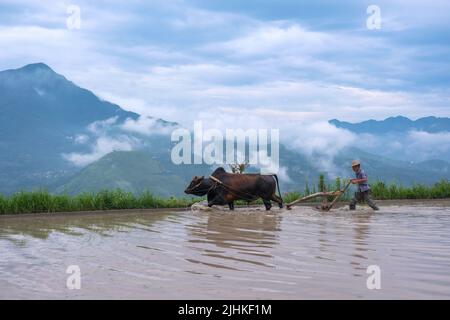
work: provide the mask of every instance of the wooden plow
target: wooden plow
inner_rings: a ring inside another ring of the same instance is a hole
[[[321,197],[323,198],[321,205],[317,208],[323,211],[329,211],[333,206],[346,191],[351,183],[351,179],[345,186],[342,190],[338,190],[329,192],[325,190],[324,192],[319,192],[302,197],[292,202],[287,204],[286,207],[289,210],[291,210],[292,206],[305,201],[316,198]],[[329,204],[328,202],[328,197],[330,197],[331,196],[335,197],[334,198]]]

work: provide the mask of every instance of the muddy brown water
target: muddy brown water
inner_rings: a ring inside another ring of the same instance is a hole
[[[346,208],[333,209],[330,213],[319,212],[310,207],[297,207],[291,211],[273,209],[270,213],[258,208],[240,208],[234,212],[219,209],[186,211],[142,211],[130,212],[11,216],[0,217],[0,299],[102,299],[106,298],[119,299],[321,299],[329,298],[346,299],[411,299],[450,299],[450,201],[417,203],[385,203],[378,213],[364,207],[350,213]],[[81,273],[81,288],[71,290],[66,287],[69,265],[78,265]],[[372,264],[380,267],[381,289],[368,289],[366,283],[369,276],[366,269]]]

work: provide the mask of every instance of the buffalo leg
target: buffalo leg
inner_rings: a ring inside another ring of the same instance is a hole
[[[216,195],[211,199],[210,200],[208,196],[208,207],[212,207],[214,205],[223,205],[226,203],[221,203],[221,198],[217,195]]]
[[[283,202],[281,198],[275,194],[273,196],[272,194],[271,200],[276,201],[274,202],[278,203],[280,209],[283,208]]]
[[[208,207],[213,207],[211,206],[216,205],[220,204],[217,200],[217,196],[215,197],[210,200],[208,200]]]
[[[266,210],[270,210],[272,206],[270,200],[267,200],[263,199],[263,202],[265,206]]]
[[[230,202],[228,203],[229,207],[230,210],[234,210],[234,202]]]
[[[216,196],[217,195],[212,195],[208,193],[207,198],[208,207],[212,207],[214,204],[214,200]]]

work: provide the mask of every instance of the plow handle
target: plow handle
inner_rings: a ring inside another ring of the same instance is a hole
[[[340,194],[336,196],[330,204],[326,209],[326,211],[329,211],[332,207],[342,195],[343,194],[344,194],[350,185],[351,184],[351,180],[349,180],[349,181],[346,185],[343,190],[341,190]]]

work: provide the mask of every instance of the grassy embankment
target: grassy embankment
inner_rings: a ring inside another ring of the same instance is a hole
[[[34,213],[39,212],[58,212],[81,211],[107,210],[122,209],[142,209],[165,208],[180,208],[187,207],[198,200],[183,198],[166,198],[156,197],[148,191],[138,195],[120,190],[107,190],[96,193],[83,193],[75,196],[63,195],[55,195],[43,190],[38,191],[24,191],[16,193],[9,197],[0,195],[0,214]]]
[[[120,190],[104,191],[96,193],[85,193],[75,196],[52,194],[46,191],[26,191],[16,193],[9,197],[0,195],[0,214],[8,214],[50,212],[89,211],[99,210],[132,209],[173,208],[185,208],[198,201],[205,200],[198,198],[163,198],[154,196],[149,192],[145,192],[138,195]],[[371,184],[374,199],[435,199],[450,198],[450,181],[443,180],[433,185],[429,186],[418,184],[408,187],[394,183],[386,184],[380,181]],[[302,196],[322,190],[327,186],[326,190],[334,190],[342,188],[344,184],[338,177],[333,184],[326,182],[323,176],[321,176],[318,185],[311,188],[307,185],[303,192],[290,192],[283,195],[284,201],[288,203]],[[352,197],[351,192],[347,191],[340,200],[346,201]],[[255,204],[263,204],[260,200]]]

